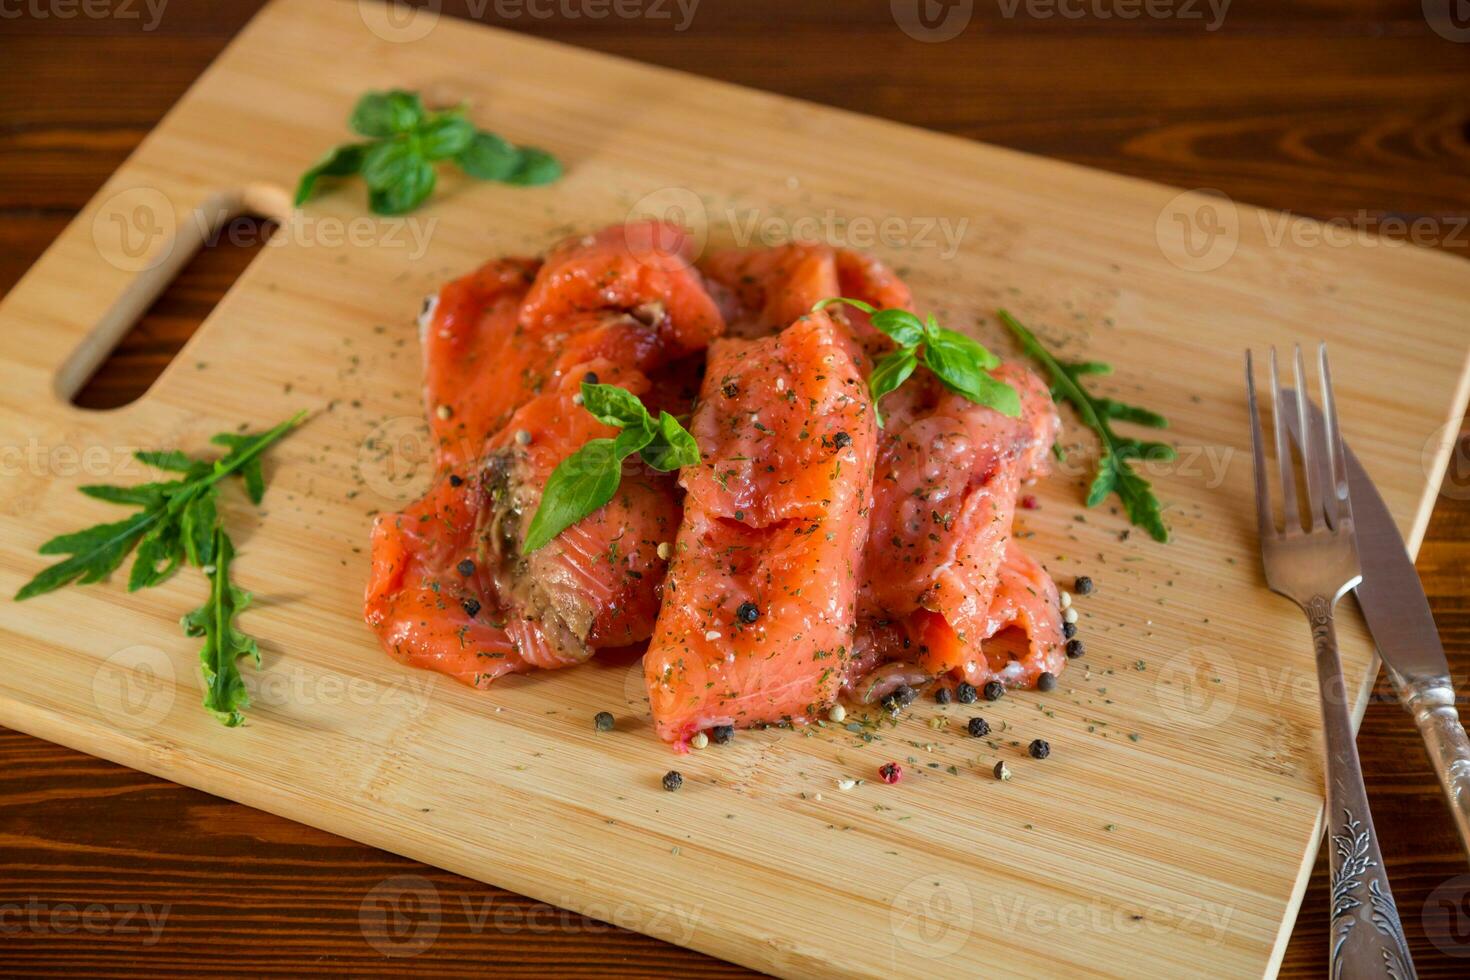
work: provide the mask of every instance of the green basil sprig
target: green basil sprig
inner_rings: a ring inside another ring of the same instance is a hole
[[[426,111],[418,94],[401,90],[368,93],[360,99],[349,120],[351,129],[369,141],[343,144],[333,149],[300,177],[294,202],[298,207],[312,196],[319,177],[343,177],[360,174],[368,185],[370,207],[376,214],[395,215],[413,211],[430,196],[436,183],[435,161],[451,160],[472,177],[524,186],[547,184],[562,176],[561,164],[547,152],[531,147],[518,147],[492,133],[477,129],[458,108],[435,112]]]
[[[820,301],[812,308],[816,311],[837,304],[846,304],[869,314],[873,326],[892,339],[899,347],[878,360],[868,380],[879,427],[883,425],[881,412],[877,412],[877,403],[883,396],[899,387],[910,377],[921,361],[947,388],[973,402],[992,408],[1008,417],[1017,418],[1021,413],[1020,397],[1013,387],[992,377],[988,372],[999,365],[1001,360],[969,336],[939,326],[932,314],[925,321],[902,309],[876,309],[865,301],[843,297],[835,297]]]
[[[636,453],[653,469],[667,473],[700,462],[700,452],[694,437],[666,410],[655,419],[637,397],[619,386],[584,382],[581,387],[583,407],[601,422],[621,430],[615,438],[593,439],[561,462],[549,478],[523,544],[523,554],[532,553],[612,499],[621,481],[623,460]]]

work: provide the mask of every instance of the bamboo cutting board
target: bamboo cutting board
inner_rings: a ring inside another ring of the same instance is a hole
[[[266,518],[229,494],[238,582],[258,596],[241,625],[262,640],[264,667],[244,670],[255,701],[245,728],[225,731],[198,706],[197,647],[176,624],[204,595],[197,571],[133,596],[117,581],[0,606],[0,723],[755,968],[791,975],[1260,976],[1276,969],[1315,851],[1321,811],[1317,694],[1306,628],[1294,608],[1264,590],[1255,551],[1240,350],[1325,337],[1331,345],[1344,429],[1417,549],[1466,399],[1470,277],[1456,259],[1344,236],[1303,221],[437,18],[394,18],[372,4],[277,0],[243,32],[0,306],[0,591],[9,596],[42,566],[42,540],[119,514],[75,492],[80,483],[143,481],[133,447],[206,451],[209,434],[245,423],[261,429],[304,407],[313,418],[270,454]],[[871,249],[906,274],[922,306],[1008,350],[990,314],[1004,304],[1066,354],[1110,360],[1117,372],[1096,388],[1167,413],[1180,460],[1148,471],[1169,508],[1175,543],[1155,545],[1106,506],[1082,514],[1088,436],[1068,426],[1074,462],[1036,489],[1040,509],[1021,513],[1028,545],[1064,585],[1085,571],[1099,591],[1077,601],[1087,651],[1052,694],[1018,693],[975,709],[921,705],[871,744],[839,728],[742,733],[733,744],[678,758],[652,736],[637,664],[611,662],[503,681],[484,694],[400,666],[381,653],[359,617],[370,515],[410,501],[428,480],[414,320],[422,297],[491,255],[540,252],[560,236],[651,213],[683,220],[716,245],[814,237]],[[444,178],[431,205],[406,220],[368,218],[360,183],[333,188],[293,216],[288,197],[296,176],[335,141],[358,94],[395,85],[470,103],[477,122],[562,156],[568,177],[534,191]],[[151,391],[129,407],[99,414],[70,407],[71,395],[205,234],[242,210],[275,217],[283,226]],[[420,951],[452,910],[392,880],[364,897],[364,939],[391,957]],[[1369,643],[1354,613],[1341,626],[1351,685],[1361,703],[1371,680]],[[1002,735],[993,745],[963,736],[964,720],[981,712]],[[897,787],[876,782],[876,766],[896,759],[910,775]],[[1054,746],[1045,763],[1024,756],[1035,736]],[[619,715],[617,732],[593,732],[596,711]],[[673,766],[687,777],[678,795],[658,786]],[[1002,784],[989,771],[1003,758],[1017,774]]]

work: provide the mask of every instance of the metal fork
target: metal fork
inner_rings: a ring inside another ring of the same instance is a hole
[[[1323,422],[1316,425],[1306,403],[1302,352],[1297,345],[1294,359],[1296,399],[1287,400],[1279,380],[1275,348],[1270,361],[1275,448],[1283,508],[1282,530],[1277,530],[1257,403],[1251,354],[1246,352],[1246,379],[1253,444],[1256,504],[1265,574],[1270,589],[1295,601],[1308,616],[1314,643],[1326,748],[1326,822],[1330,840],[1331,888],[1330,977],[1411,979],[1416,976],[1394,903],[1368,806],[1332,618],[1336,601],[1361,581],[1342,445],[1325,345],[1319,348]],[[1295,413],[1302,477],[1300,488],[1290,449],[1287,412]]]

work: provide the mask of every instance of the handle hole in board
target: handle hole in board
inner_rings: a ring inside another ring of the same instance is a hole
[[[161,253],[164,257],[138,272],[128,288],[59,370],[55,380],[56,394],[78,408],[104,411],[129,405],[145,394],[179,353],[221,299],[270,240],[280,224],[273,196],[250,191],[215,197],[186,216],[170,234]],[[137,228],[149,228],[150,214],[127,215]]]

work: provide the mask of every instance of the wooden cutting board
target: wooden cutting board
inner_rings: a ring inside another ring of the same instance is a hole
[[[277,0],[240,35],[0,306],[0,592],[10,595],[42,566],[41,541],[119,513],[75,492],[81,483],[142,481],[136,446],[206,452],[209,434],[243,424],[260,429],[306,407],[312,420],[271,453],[265,518],[231,495],[238,581],[258,597],[242,621],[265,651],[246,727],[224,730],[198,706],[197,647],[176,624],[204,595],[197,571],[133,596],[117,581],[0,606],[0,724],[757,968],[788,975],[1258,976],[1276,969],[1316,849],[1322,807],[1316,684],[1301,616],[1263,588],[1255,549],[1240,351],[1324,337],[1331,345],[1345,431],[1417,549],[1466,399],[1470,277],[1460,262],[1270,213],[421,14],[393,17],[374,5]],[[922,306],[1010,351],[991,314],[1003,303],[1062,351],[1115,364],[1098,389],[1166,412],[1180,460],[1150,468],[1177,538],[1164,546],[1132,533],[1111,505],[1082,513],[1089,436],[1069,425],[1074,462],[1036,489],[1040,509],[1021,514],[1028,545],[1065,586],[1085,571],[1099,590],[1077,601],[1087,651],[1050,695],[1018,694],[975,708],[921,706],[871,744],[839,728],[742,733],[732,745],[678,758],[652,736],[638,665],[609,663],[504,681],[480,694],[388,660],[359,619],[369,518],[411,500],[427,481],[414,320],[423,296],[492,255],[539,252],[560,236],[651,213],[683,220],[715,244],[776,242],[799,234],[871,249],[907,274]],[[297,175],[335,141],[358,94],[394,85],[469,103],[480,123],[557,152],[570,166],[563,182],[533,191],[445,178],[431,205],[407,220],[369,218],[360,183],[337,186],[293,215],[288,196]],[[207,231],[242,210],[275,217],[283,227],[149,393],[117,412],[78,411],[67,400]],[[455,910],[392,880],[363,897],[364,938],[389,955],[412,955]],[[1342,629],[1352,691],[1364,701],[1373,665],[1364,629],[1351,609]],[[1003,736],[993,746],[962,733],[979,713]],[[876,766],[896,759],[909,773],[898,787],[876,782]],[[680,794],[661,791],[660,776],[675,766],[687,777]],[[1045,763],[1024,755],[1034,736],[1054,746]],[[596,711],[619,715],[617,732],[594,733]],[[1002,758],[1016,774],[1004,784],[990,775]]]

